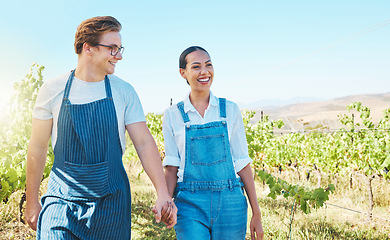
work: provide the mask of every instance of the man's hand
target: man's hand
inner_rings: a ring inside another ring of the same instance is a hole
[[[33,230],[36,230],[37,228],[37,223],[39,214],[41,210],[41,206],[38,201],[34,201],[36,202],[27,202],[26,206],[25,217],[28,224]]]

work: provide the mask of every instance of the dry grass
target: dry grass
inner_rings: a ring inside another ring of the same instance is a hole
[[[20,222],[19,203],[23,193],[22,191],[17,191],[10,196],[8,203],[0,202],[0,213],[1,211],[0,220],[0,234],[2,239],[35,239],[35,231],[31,230],[28,226]]]
[[[349,188],[349,177],[339,178],[335,193],[331,195],[328,202],[337,206],[326,205],[319,209],[314,209],[308,216],[297,209],[291,222],[292,200],[279,197],[275,200],[267,197],[268,191],[267,186],[263,186],[262,182],[257,181],[257,190],[259,202],[262,212],[262,217],[265,234],[265,239],[290,239],[303,239],[390,239],[390,193],[390,182],[377,178],[372,181],[375,203],[372,221],[368,222],[366,215],[342,208],[346,208],[365,213],[368,207],[368,200],[365,183],[358,175],[353,178],[353,188]],[[132,188],[132,239],[175,239],[173,230],[167,230],[162,223],[156,225],[151,212],[156,196],[150,180],[142,170],[140,163],[131,161],[126,167]],[[11,196],[7,204],[1,203],[0,208],[1,212],[0,219],[0,233],[1,239],[35,239],[35,232],[19,221],[19,202],[23,193],[19,191]],[[296,172],[290,171],[285,171],[280,174],[276,172],[273,174],[289,182],[298,183],[298,178]],[[309,181],[302,181],[300,184],[314,189],[317,182],[316,176],[312,176]],[[335,183],[334,178],[325,176],[322,180],[322,185],[325,186],[329,183]],[[44,193],[46,183],[40,188]]]
[[[368,198],[366,185],[362,179],[357,176],[353,178],[353,185],[352,190],[349,186],[349,177],[339,178],[335,193],[330,195],[329,204],[319,209],[313,209],[311,213],[307,215],[298,209],[295,213],[292,223],[292,239],[390,239],[390,193],[390,182],[378,178],[373,180],[372,184],[374,196],[374,202],[373,217],[371,221],[367,221]],[[257,187],[260,204],[262,206],[263,220],[263,224],[265,228],[267,239],[288,239],[291,221],[291,209],[293,204],[292,200],[287,200],[281,197],[274,200],[267,197],[268,191],[268,187],[258,183]],[[277,176],[285,180],[303,185],[310,188],[316,188],[317,180],[316,176],[311,177],[309,181],[298,182],[296,172],[286,171],[281,174],[273,173]],[[330,183],[335,183],[334,177],[323,177],[322,186],[325,187]]]

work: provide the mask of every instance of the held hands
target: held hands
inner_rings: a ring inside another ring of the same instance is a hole
[[[167,228],[171,228],[176,224],[177,220],[177,208],[173,202],[168,200],[162,208],[160,212],[159,213],[157,209],[155,206],[152,210],[153,213],[156,214],[156,222],[158,223],[161,221],[165,223]]]

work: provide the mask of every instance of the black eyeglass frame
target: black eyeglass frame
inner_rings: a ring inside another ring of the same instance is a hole
[[[116,55],[120,52],[121,55],[123,55],[124,49],[123,45],[122,47],[119,47],[115,45],[111,45],[97,44],[97,46],[101,46],[110,48],[111,50],[111,55],[114,56],[118,56]],[[116,50],[115,55],[113,52]]]

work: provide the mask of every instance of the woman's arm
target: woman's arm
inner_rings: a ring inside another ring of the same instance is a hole
[[[263,238],[264,233],[262,225],[260,208],[258,204],[254,181],[251,169],[250,164],[247,164],[238,174],[243,182],[246,193],[248,197],[249,202],[251,206],[252,212],[252,218],[250,223],[251,239],[258,239],[262,240]]]
[[[172,166],[166,166],[165,169],[165,178],[167,183],[168,191],[171,197],[173,196],[175,188],[176,188],[177,181],[177,177],[178,167]]]
[[[244,125],[241,113],[237,104],[233,103],[233,104],[228,113],[232,118],[232,122],[230,142],[231,146],[233,160],[235,164],[235,168],[242,181],[243,181],[245,190],[252,210],[253,215],[250,224],[251,235],[252,239],[263,239],[263,229],[261,219],[261,214],[259,206],[257,200],[257,196],[254,181],[250,164],[252,161],[248,154],[248,148],[245,131]]]

